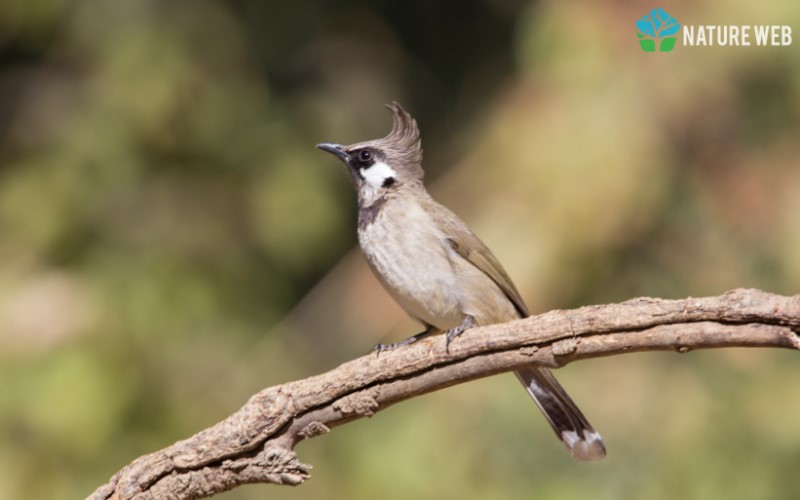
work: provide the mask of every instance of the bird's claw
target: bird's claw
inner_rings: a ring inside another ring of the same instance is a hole
[[[382,352],[389,351],[391,351],[401,346],[401,343],[394,343],[386,344],[380,343],[376,345],[375,344],[374,350],[376,354],[377,355],[378,355]]]
[[[459,325],[453,328],[449,329],[445,331],[445,342],[446,352],[450,353],[449,352],[449,346],[452,341],[466,331],[474,326],[474,318],[471,316],[467,316]]]
[[[386,344],[380,343],[375,346],[374,350],[378,356],[381,352],[394,350],[400,347],[412,344],[430,334],[433,330],[430,326],[424,331],[400,341],[394,343]]]

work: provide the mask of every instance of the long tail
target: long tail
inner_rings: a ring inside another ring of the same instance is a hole
[[[556,434],[562,441],[570,453],[575,459],[584,461],[600,459],[606,455],[605,447],[601,437],[594,429],[563,388],[549,369],[543,368],[527,368],[514,372],[546,417]]]

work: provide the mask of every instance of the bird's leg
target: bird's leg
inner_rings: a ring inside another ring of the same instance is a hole
[[[450,352],[449,351],[449,346],[452,340],[461,335],[465,331],[475,326],[475,321],[473,316],[467,315],[458,326],[447,330],[445,333],[446,347],[446,351]]]
[[[436,330],[433,326],[426,325],[426,329],[419,333],[398,342],[387,344],[378,343],[374,349],[377,354],[384,351],[390,351],[400,347],[412,344],[427,336]]]

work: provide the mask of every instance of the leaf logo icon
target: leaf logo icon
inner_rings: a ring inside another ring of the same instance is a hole
[[[636,22],[636,26],[638,30],[637,35],[642,50],[646,52],[655,52],[657,46],[659,52],[668,52],[673,49],[676,41],[676,36],[674,36],[679,30],[681,26],[676,19],[670,16],[667,12],[660,8],[652,9],[652,10]]]

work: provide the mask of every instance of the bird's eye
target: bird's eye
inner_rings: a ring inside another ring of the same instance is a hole
[[[358,155],[358,158],[360,162],[365,163],[371,161],[373,156],[371,151],[364,149],[366,150],[361,150]]]

